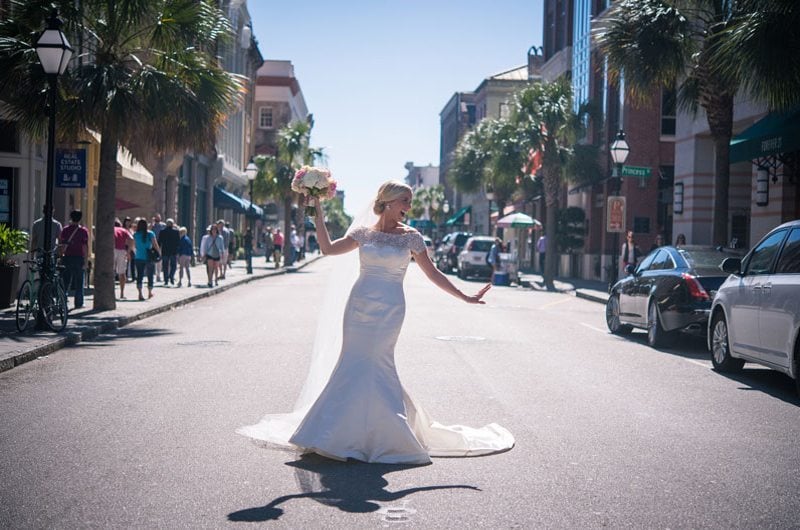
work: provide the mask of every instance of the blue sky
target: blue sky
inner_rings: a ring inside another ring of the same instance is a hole
[[[315,124],[311,145],[326,147],[329,168],[346,194],[345,208],[353,214],[367,204],[383,181],[405,177],[404,163],[411,161],[418,165],[439,164],[439,113],[454,92],[474,90],[486,76],[525,64],[528,47],[542,44],[542,0],[496,0],[489,2],[474,0],[359,0],[349,1],[313,0],[277,1],[251,0],[248,4],[260,50],[265,59],[291,60]]]

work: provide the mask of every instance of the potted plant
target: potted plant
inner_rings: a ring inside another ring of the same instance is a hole
[[[20,268],[18,264],[14,261],[13,256],[27,252],[29,236],[25,231],[12,228],[0,223],[0,307],[8,307],[12,305],[16,297],[16,288],[18,281]]]

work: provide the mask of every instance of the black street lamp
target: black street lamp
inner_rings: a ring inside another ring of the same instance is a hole
[[[63,23],[58,17],[57,11],[54,10],[47,22],[47,27],[42,33],[37,41],[35,48],[44,71],[47,75],[49,87],[48,98],[48,112],[49,116],[46,179],[46,187],[43,222],[44,226],[44,233],[43,244],[45,252],[43,259],[42,278],[50,278],[51,268],[55,264],[51,262],[51,253],[54,248],[49,248],[52,242],[53,194],[55,175],[55,129],[57,85],[58,76],[64,73],[71,57],[73,50],[66,37],[60,29]]]
[[[250,205],[248,211],[248,228],[250,231],[250,236],[249,241],[245,237],[246,269],[246,274],[252,274],[252,251],[253,239],[255,235],[255,213],[253,193],[253,187],[255,179],[258,173],[258,168],[251,158],[245,169],[245,173],[249,183],[249,191]]]
[[[626,139],[624,131],[620,129],[617,134],[609,149],[610,154],[613,162],[612,178],[616,179],[615,187],[613,195],[619,195],[621,190],[622,178],[622,168],[628,157],[630,149]],[[614,231],[614,247],[612,255],[613,271],[613,283],[618,277],[619,232],[620,231]]]
[[[491,236],[495,235],[492,232],[491,226],[492,202],[495,198],[495,193],[488,188],[485,194],[488,202],[487,221],[487,235]]]

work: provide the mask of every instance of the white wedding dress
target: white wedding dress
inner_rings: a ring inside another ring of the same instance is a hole
[[[410,251],[425,252],[424,241],[419,233],[390,234],[358,226],[347,234],[359,243],[360,274],[351,291],[344,313],[341,353],[326,385],[312,405],[285,415],[269,415],[259,424],[239,429],[240,434],[337,459],[351,458],[366,462],[405,464],[429,463],[431,456],[474,456],[507,450],[514,446],[514,438],[505,428],[493,423],[478,429],[457,425],[447,426],[431,421],[422,409],[411,400],[400,382],[394,361],[394,349],[404,320],[405,302],[402,283],[410,260]]]

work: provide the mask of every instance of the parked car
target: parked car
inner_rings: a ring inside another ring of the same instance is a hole
[[[610,332],[620,335],[630,333],[633,328],[647,329],[649,344],[654,347],[666,344],[678,331],[701,335],[706,334],[712,299],[727,276],[718,267],[726,257],[743,255],[743,251],[719,247],[683,246],[679,248],[670,246],[656,248],[642,260],[636,268],[629,266],[628,275],[613,286],[606,306],[606,321]]]
[[[423,239],[425,243],[427,255],[433,262],[434,256],[434,252],[433,243],[432,239],[428,236],[422,235]]]
[[[742,259],[730,258],[723,261],[721,269],[730,275],[720,287],[712,305],[708,344],[715,370],[732,372],[740,370],[746,362],[753,362],[785,373],[794,379],[800,395],[800,342],[798,335],[800,328],[800,219],[775,227]]]
[[[464,279],[471,276],[477,276],[489,278],[492,273],[492,268],[487,262],[487,256],[494,242],[494,238],[489,236],[474,236],[467,239],[461,251],[458,255],[457,265],[458,269],[457,273],[459,278]]]
[[[437,268],[443,272],[450,273],[453,269],[458,267],[457,259],[459,254],[468,238],[474,235],[470,232],[453,232],[445,236],[436,252],[436,262]]]

